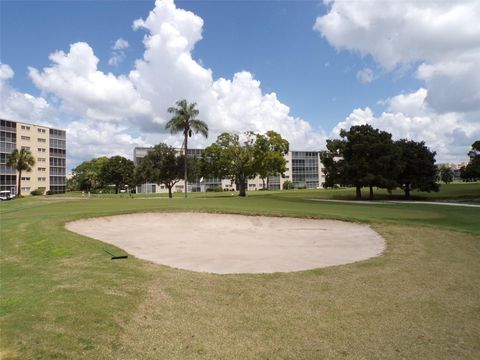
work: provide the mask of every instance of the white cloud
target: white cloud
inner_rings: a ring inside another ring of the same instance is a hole
[[[129,47],[129,45],[128,41],[127,41],[122,38],[120,38],[116,40],[114,46],[113,45],[113,50],[120,50],[125,49]]]
[[[389,71],[399,67],[420,65],[417,71],[417,78],[425,80],[429,94],[426,100],[437,112],[446,113],[453,111],[461,112],[476,111],[480,109],[480,21],[480,2],[473,0],[464,1],[396,1],[384,3],[380,7],[378,1],[349,2],[345,1],[327,1],[329,9],[326,15],[317,18],[313,28],[338,49],[350,50],[363,55],[370,55],[385,69]]]
[[[278,131],[291,142],[291,149],[317,149],[324,146],[325,134],[312,128],[308,122],[290,115],[289,107],[280,102],[275,93],[263,93],[260,82],[248,71],[239,71],[230,79],[213,79],[212,72],[192,57],[192,52],[196,43],[202,39],[203,20],[191,12],[176,8],[172,0],[156,1],[155,7],[145,19],[137,19],[132,28],[147,30],[144,39],[145,51],[142,59],[138,59],[129,74],[117,76],[98,70],[98,60],[89,44],[82,42],[72,44],[68,52],[56,51],[50,55],[51,64],[41,70],[30,67],[29,74],[33,82],[42,92],[45,104],[49,106],[47,99],[54,103],[64,120],[60,127],[67,128],[70,166],[74,166],[80,161],[94,156],[119,154],[131,157],[134,146],[144,146],[165,142],[178,147],[183,142],[180,136],[171,135],[165,132],[164,125],[171,115],[165,110],[184,97],[190,102],[197,102],[201,119],[208,123],[210,130],[209,140],[197,136],[192,139],[191,146],[203,147],[214,141],[217,135],[224,131],[242,132],[248,130],[262,132],[272,129]],[[114,51],[121,52],[128,44],[118,39],[113,47]]]
[[[135,137],[128,133],[128,128],[120,125],[103,122],[98,122],[90,120],[80,120],[71,122],[68,126],[67,139],[69,164],[74,166],[83,161],[94,157],[118,155],[132,159],[134,146],[148,146],[142,136]]]
[[[191,52],[198,41],[202,39],[203,20],[191,12],[176,8],[174,1],[157,1],[147,18],[134,21],[133,29],[146,29],[148,32],[144,39],[146,49],[143,59],[136,62],[136,66],[129,76],[140,94],[153,104],[156,114],[164,119],[168,119],[167,108],[175,103],[178,99],[185,98],[190,102],[196,101],[201,112],[201,118],[210,125],[210,138],[214,139],[221,131],[243,131],[250,130],[260,132],[272,129],[278,131],[291,142],[293,148],[318,148],[323,146],[324,135],[315,130],[305,121],[290,115],[288,107],[280,102],[275,93],[263,94],[259,83],[249,71],[242,71],[235,74],[232,79],[213,79],[211,70],[204,67],[192,57]],[[203,146],[206,142],[199,137],[192,140],[194,145]]]
[[[29,66],[29,75],[35,85],[45,93],[55,95],[61,102],[61,110],[67,113],[99,121],[105,121],[119,123],[136,123],[142,126],[147,127],[151,125],[154,118],[149,101],[144,100],[138,93],[128,78],[121,75],[117,77],[110,73],[103,73],[97,69],[98,59],[89,45],[82,42],[71,44],[69,53],[58,51],[50,55],[52,65],[41,72]]]
[[[358,71],[356,76],[358,81],[365,84],[367,83],[371,83],[375,78],[375,75],[373,70],[369,68],[365,68],[359,71]]]
[[[120,38],[115,41],[115,43],[112,48],[113,52],[112,50],[111,56],[108,61],[108,64],[115,67],[119,66],[124,60],[126,58],[126,54],[124,50],[125,49],[129,47],[129,42],[121,38]]]
[[[0,64],[0,81],[3,81],[8,80],[14,77],[14,72],[11,67],[7,64]]]
[[[37,122],[41,122],[45,124],[50,124],[56,113],[55,109],[42,97],[36,97],[26,93],[21,93],[10,86],[9,82],[14,76],[14,72],[10,66],[6,64],[0,64],[0,117],[7,119],[16,120]]]
[[[464,114],[454,113],[439,114],[429,107],[425,101],[428,96],[427,90],[422,88],[413,93],[399,95],[384,101],[387,110],[376,117],[370,107],[354,109],[349,116],[332,130],[332,136],[338,136],[340,129],[347,129],[355,125],[369,124],[374,127],[391,133],[395,139],[405,138],[417,141],[423,141],[433,150],[437,152],[437,162],[450,162],[464,160],[469,147],[474,141],[480,137],[480,122],[474,121]],[[480,113],[474,115],[480,116]]]
[[[124,52],[123,51],[121,52],[114,51],[108,61],[108,64],[112,66],[116,67],[122,63],[125,58],[126,57]]]

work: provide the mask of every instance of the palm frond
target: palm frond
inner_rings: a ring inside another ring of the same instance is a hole
[[[192,119],[190,122],[190,127],[197,135],[197,133],[201,133],[203,136],[207,138],[208,136],[208,126],[206,123],[199,119]]]

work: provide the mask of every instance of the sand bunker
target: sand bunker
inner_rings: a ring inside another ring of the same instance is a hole
[[[194,271],[224,274],[239,273],[264,273],[297,271],[350,263],[379,255],[385,247],[384,239],[369,226],[332,220],[324,220],[197,213],[143,213],[82,220],[66,224],[66,228],[77,233],[114,245],[139,258],[149,260],[156,263]]]

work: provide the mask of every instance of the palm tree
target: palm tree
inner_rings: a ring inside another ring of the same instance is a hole
[[[196,107],[196,102],[188,104],[186,100],[184,99],[176,102],[177,107],[172,107],[168,108],[168,112],[174,114],[173,118],[166,124],[165,128],[170,130],[171,134],[176,134],[183,131],[184,139],[184,153],[185,157],[184,166],[185,192],[185,199],[187,196],[187,160],[188,138],[191,137],[193,133],[201,133],[206,139],[208,136],[208,127],[206,123],[201,120],[196,118],[199,114],[199,110]]]
[[[7,162],[7,166],[14,167],[18,172],[18,178],[17,197],[20,197],[21,193],[21,181],[22,171],[30,171],[35,164],[35,160],[30,151],[22,148],[20,151],[17,149],[13,150],[11,154],[9,154]]]

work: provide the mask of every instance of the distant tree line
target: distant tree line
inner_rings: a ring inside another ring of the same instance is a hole
[[[396,188],[404,189],[406,199],[410,197],[411,190],[416,189],[422,191],[438,191],[439,187],[437,183],[437,168],[435,164],[435,152],[431,151],[424,143],[403,139],[394,142],[390,133],[376,129],[369,125],[351,126],[349,131],[342,129],[340,133],[340,139],[327,140],[327,150],[320,153],[321,161],[324,167],[325,178],[324,187],[333,187],[337,185],[355,187],[357,200],[361,198],[361,189],[365,187],[369,188],[369,200],[374,198],[373,188],[383,188],[390,191]]]
[[[205,149],[201,157],[197,158],[185,156],[172,147],[162,143],[155,146],[134,166],[134,162],[120,156],[94,158],[83,162],[73,170],[74,175],[70,185],[70,190],[78,190],[95,192],[113,190],[118,193],[120,189],[131,188],[148,182],[165,185],[171,198],[174,186],[181,180],[185,180],[185,161],[187,161],[189,172],[188,178],[191,183],[203,177],[229,179],[236,185],[240,196],[246,196],[247,180],[260,176],[265,184],[269,176],[282,175],[286,170],[286,162],[284,156],[289,150],[289,143],[274,131],[269,131],[265,134],[258,134],[251,132],[247,132],[241,135],[225,133],[219,135],[216,141]]]
[[[189,172],[188,181],[192,182],[202,178],[213,178],[230,179],[232,183],[236,184],[240,196],[246,196],[247,181],[259,175],[264,180],[270,176],[279,175],[286,171],[286,162],[283,156],[288,153],[289,143],[274,131],[268,131],[265,135],[248,132],[242,135],[225,133],[218,136],[216,141],[205,149],[200,158],[196,158],[177,154],[174,148],[165,144],[158,144],[140,160],[135,170],[135,178],[138,184],[149,182],[165,185],[169,192],[169,197],[172,197],[172,188],[180,180],[185,179],[184,173],[185,161],[187,161]]]
[[[223,133],[218,136],[215,142],[205,148],[200,158],[186,156],[188,148],[188,139],[194,134],[200,133],[203,137],[208,137],[208,125],[196,117],[200,114],[194,102],[190,104],[185,100],[181,100],[167,110],[174,116],[165,126],[172,134],[183,133],[183,154],[179,154],[175,148],[162,143],[155,146],[135,166],[132,161],[120,156],[94,158],[81,164],[74,169],[74,177],[67,184],[70,190],[96,191],[113,188],[116,194],[121,189],[134,187],[147,182],[165,185],[171,198],[173,186],[181,180],[193,182],[202,177],[211,178],[229,179],[235,184],[240,196],[245,196],[248,180],[259,176],[262,180],[264,189],[268,187],[268,177],[282,175],[286,170],[285,156],[289,150],[289,143],[274,131],[269,131],[264,134],[249,132],[243,134]],[[325,180],[323,187],[346,186],[355,187],[357,200],[361,198],[362,188],[367,187],[369,191],[369,198],[373,199],[373,188],[383,188],[390,191],[396,188],[404,189],[406,199],[414,189],[421,191],[439,191],[438,178],[447,183],[453,181],[453,172],[447,168],[438,169],[435,164],[435,152],[431,151],[424,143],[403,139],[394,142],[390,133],[376,129],[367,124],[340,131],[340,139],[327,140],[326,149],[319,154],[324,168]],[[480,180],[480,141],[475,141],[469,154],[470,160],[468,165],[460,170],[462,178],[468,181]],[[293,183],[286,181],[283,188],[293,188]],[[20,161],[22,170],[24,161]]]

